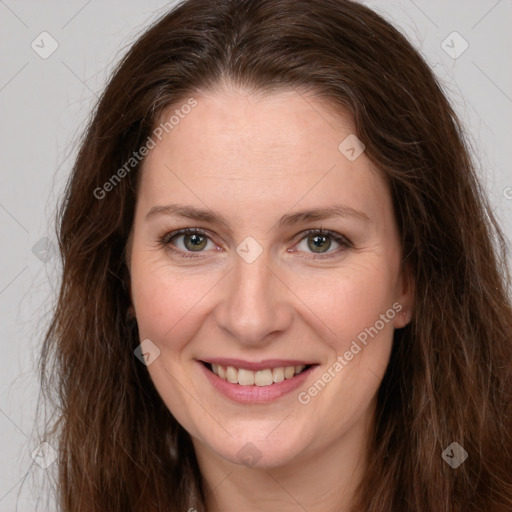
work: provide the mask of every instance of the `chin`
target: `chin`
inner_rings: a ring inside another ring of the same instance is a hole
[[[271,433],[267,439],[259,433],[252,436],[246,432],[244,436],[229,438],[219,443],[211,444],[207,443],[210,449],[218,455],[231,463],[252,468],[268,469],[285,466],[292,463],[303,454],[307,446],[303,437],[299,436],[296,431],[292,432],[281,432],[275,436]]]

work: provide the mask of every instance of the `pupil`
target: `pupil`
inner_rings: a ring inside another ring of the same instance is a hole
[[[187,245],[187,247],[193,249],[191,250],[196,250],[201,249],[204,247],[206,239],[203,236],[195,234],[191,234],[193,235],[187,235],[185,239],[185,244]],[[190,241],[192,245],[192,247],[188,247],[186,241]]]
[[[316,235],[312,237],[313,243],[313,245],[310,244],[310,248],[313,252],[325,252],[321,250],[319,251],[317,250],[319,249],[323,249],[327,250],[329,249],[331,244],[329,239],[325,236],[321,235]],[[322,244],[326,244],[326,240],[328,242],[326,246],[327,247],[322,247]]]

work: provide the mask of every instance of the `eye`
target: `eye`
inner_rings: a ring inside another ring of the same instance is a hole
[[[352,246],[351,242],[341,234],[321,229],[313,229],[302,233],[299,242],[296,246],[300,252],[309,253],[313,255],[311,259],[319,259],[333,256]],[[201,257],[201,253],[205,252],[208,247],[208,242],[213,246],[209,248],[214,250],[217,246],[213,243],[205,230],[197,228],[186,228],[168,233],[161,237],[159,242],[162,246],[167,248],[182,257],[189,258]],[[334,250],[330,250],[334,242],[338,246]],[[288,252],[295,252],[293,249]]]
[[[162,245],[167,247],[185,257],[196,257],[192,253],[200,253],[206,248],[209,242],[214,245],[209,238],[204,230],[186,228],[166,234],[160,241]]]
[[[351,242],[343,236],[333,232],[320,229],[314,229],[305,232],[296,247],[303,252],[310,252],[314,254],[331,256],[332,253],[336,254],[351,246]],[[339,247],[335,247],[334,250],[330,250],[334,242]]]

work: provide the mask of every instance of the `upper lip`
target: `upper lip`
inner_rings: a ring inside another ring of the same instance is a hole
[[[306,366],[316,364],[311,362],[302,360],[280,359],[269,359],[261,361],[248,361],[240,359],[226,358],[209,358],[200,360],[205,363],[221,365],[222,366],[230,366],[243,369],[255,371],[291,366],[304,365]]]

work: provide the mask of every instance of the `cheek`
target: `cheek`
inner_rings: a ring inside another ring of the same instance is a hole
[[[205,293],[212,288],[215,282],[207,273],[192,276],[185,272],[179,273],[162,261],[140,260],[135,256],[132,261],[132,296],[137,318],[140,340],[149,339],[157,345],[161,355],[147,369],[155,387],[167,407],[186,430],[201,439],[202,435],[196,424],[208,423],[209,418],[201,407],[192,414],[197,404],[192,397],[201,395],[193,389],[194,383],[189,381],[188,372],[190,361],[189,344],[200,327],[205,314],[204,307],[207,303]],[[202,421],[193,421],[196,416]]]
[[[393,340],[393,319],[401,308],[395,302],[394,287],[396,275],[386,261],[368,257],[368,263],[339,269],[313,287],[309,287],[309,294],[304,301],[315,314],[309,313],[313,330],[332,350],[328,360],[312,385],[301,390],[298,401],[304,406],[303,414],[320,418],[329,417],[329,426],[325,427],[324,440],[331,440],[345,432],[372,403],[388,364]],[[313,436],[316,426],[312,425],[309,433]],[[306,294],[306,287],[301,292]]]
[[[184,331],[190,328],[201,309],[201,300],[209,286],[208,280],[204,278],[181,278],[177,275],[173,276],[161,269],[156,272],[141,272],[140,276],[133,279],[133,299],[141,338],[153,339],[160,344],[164,344],[166,350],[176,350],[180,348],[180,340],[186,338]]]
[[[392,332],[392,319],[396,312],[391,309],[382,326],[381,317],[393,307],[396,276],[393,263],[384,257],[369,255],[356,265],[347,265],[305,282],[298,279],[294,288],[307,307],[304,311],[315,325],[315,331],[325,333],[320,336],[329,341],[329,344],[338,356],[349,349],[352,342],[359,335],[376,324],[380,335],[390,337]]]
[[[189,357],[191,348],[189,344],[201,327],[211,307],[211,302],[215,295],[215,288],[219,283],[225,270],[195,268],[191,265],[181,268],[169,262],[167,257],[163,252],[149,251],[135,247],[131,262],[131,283],[132,299],[136,314],[140,339],[149,339],[158,345],[162,355],[167,354],[166,365],[174,366]]]

